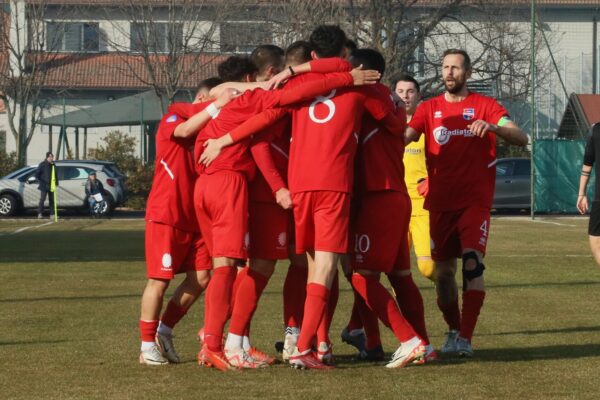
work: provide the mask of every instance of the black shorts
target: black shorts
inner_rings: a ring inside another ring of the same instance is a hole
[[[589,222],[588,233],[591,236],[600,236],[600,201],[593,201],[591,209]]]

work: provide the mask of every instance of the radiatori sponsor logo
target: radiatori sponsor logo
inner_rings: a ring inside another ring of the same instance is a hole
[[[471,137],[473,136],[472,132],[468,129],[462,129],[448,130],[445,126],[440,126],[433,131],[433,135],[436,142],[440,145],[444,145],[449,142],[451,136],[458,136]]]

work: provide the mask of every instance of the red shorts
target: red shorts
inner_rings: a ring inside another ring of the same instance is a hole
[[[300,254],[312,250],[346,254],[348,245],[348,234],[350,210],[350,195],[342,192],[324,191],[299,192],[292,195],[295,225],[296,252]]]
[[[289,237],[288,233],[289,217],[289,212],[280,207],[277,203],[261,202],[251,202],[249,204],[249,223],[250,243],[249,252],[250,258],[273,260],[284,259],[288,258],[288,245]]]
[[[351,258],[353,270],[364,269],[387,273],[393,270],[410,270],[410,258],[408,242],[408,230],[411,214],[411,204],[408,196],[399,192],[389,191],[370,192],[361,197],[360,207],[353,227],[354,235],[354,245]]]
[[[436,261],[443,261],[462,257],[463,250],[468,248],[473,249],[485,254],[489,234],[490,224],[490,209],[485,207],[470,207],[461,210],[442,212],[430,211],[430,218],[431,252],[432,258]]]
[[[189,271],[210,270],[212,267],[211,260],[204,242],[200,234],[196,233],[183,231],[168,225],[149,221],[146,223],[145,238],[145,251],[147,278],[166,279],[173,279],[175,274]]]
[[[226,257],[236,259],[246,259],[249,239],[248,232],[248,196],[246,176],[242,173],[231,171],[220,171],[212,174],[202,174],[196,181],[194,192],[194,206],[202,235],[205,239],[209,253],[213,258],[220,257]]]

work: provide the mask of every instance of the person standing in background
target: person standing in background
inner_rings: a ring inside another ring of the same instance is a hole
[[[581,214],[585,214],[588,210],[588,201],[586,193],[587,185],[594,165],[596,162],[596,176],[598,176],[598,165],[595,160],[600,158],[600,124],[596,123],[591,127],[591,133],[585,148],[583,163],[580,179],[577,201],[577,208]],[[590,247],[596,263],[600,266],[600,202],[598,198],[600,180],[596,179],[595,190],[595,197],[592,203],[590,215],[588,231]]]
[[[54,216],[54,203],[53,192],[51,189],[51,183],[53,174],[53,170],[55,166],[54,161],[54,157],[51,152],[47,152],[45,160],[38,165],[35,176],[38,183],[38,188],[40,191],[40,198],[38,206],[38,219],[41,219],[43,215],[44,205],[47,195],[49,200],[50,218],[51,220]],[[56,179],[56,185],[58,185],[58,179]]]

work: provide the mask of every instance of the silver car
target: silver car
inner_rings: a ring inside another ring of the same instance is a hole
[[[531,197],[531,161],[527,158],[506,158],[497,160],[496,169],[496,186],[493,204],[493,208],[498,209],[530,209]]]
[[[85,192],[85,186],[89,173],[96,172],[97,179],[101,181],[105,189],[104,197],[107,202],[102,214],[109,214],[115,207],[125,203],[126,197],[125,178],[113,162],[82,160],[61,160],[55,162],[57,178],[59,182],[56,194],[58,208],[62,209],[69,208],[86,209],[88,204]],[[0,179],[0,216],[10,216],[22,210],[37,209],[40,197],[40,193],[35,175],[38,165],[32,165],[17,170]]]

